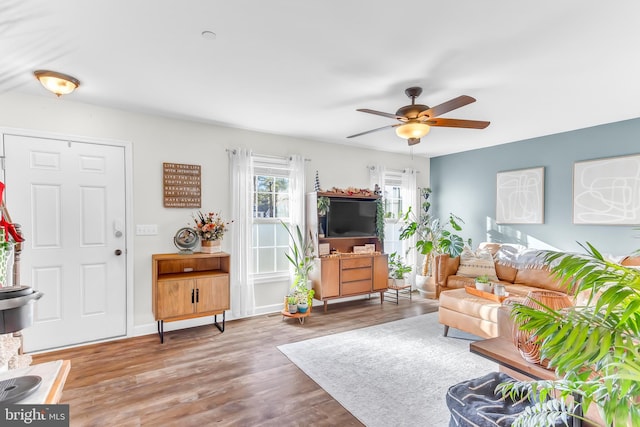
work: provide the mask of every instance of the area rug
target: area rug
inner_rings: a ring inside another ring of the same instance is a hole
[[[497,364],[469,352],[469,343],[480,338],[450,328],[449,337],[443,337],[437,313],[430,313],[383,324],[279,346],[278,349],[360,421],[368,427],[409,426],[447,426],[449,422],[449,413],[444,400],[449,387],[459,382],[478,377],[497,370]]]

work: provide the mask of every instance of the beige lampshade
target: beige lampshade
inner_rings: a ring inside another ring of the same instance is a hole
[[[419,139],[423,137],[428,134],[430,130],[430,126],[426,124],[420,122],[414,121],[416,122],[409,122],[400,126],[396,127],[396,135],[404,139],[416,138]]]
[[[65,74],[47,70],[38,70],[34,72],[35,76],[45,88],[58,96],[69,94],[75,90],[81,83],[75,78]]]

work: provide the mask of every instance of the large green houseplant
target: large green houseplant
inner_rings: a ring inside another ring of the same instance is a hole
[[[299,226],[294,229],[282,221],[281,223],[289,235],[290,239],[289,252],[284,254],[292,266],[294,271],[294,280],[289,295],[295,297],[296,301],[302,301],[307,300],[310,305],[314,293],[313,289],[310,289],[308,285],[309,274],[314,265],[314,248],[311,233],[305,238]]]
[[[415,236],[416,240],[415,246],[418,252],[425,256],[422,268],[422,276],[428,275],[432,257],[433,255],[444,254],[448,254],[453,257],[460,255],[466,242],[470,246],[472,241],[469,239],[465,242],[463,238],[456,233],[462,230],[462,225],[465,222],[459,217],[450,212],[447,223],[441,222],[439,218],[435,218],[428,213],[424,213],[420,215],[415,215],[409,206],[409,208],[402,218],[404,225],[399,236],[400,240],[405,240]]]
[[[590,405],[596,405],[607,426],[640,426],[640,270],[608,261],[588,242],[585,255],[548,252],[543,257],[557,277],[561,278],[566,288],[590,295],[586,304],[556,311],[545,307],[538,309],[516,304],[512,311],[514,322],[537,337],[541,346],[541,358],[550,360],[550,366],[554,368],[560,380],[550,381],[518,382],[501,386],[504,392],[514,396],[530,393],[544,398],[558,392],[561,405],[555,400],[539,403],[521,414],[513,426],[547,426],[569,414],[585,412]],[[570,396],[578,396],[581,403],[574,405]]]

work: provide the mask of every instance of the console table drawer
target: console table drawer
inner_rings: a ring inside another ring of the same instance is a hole
[[[371,280],[362,280],[344,283],[342,283],[342,295],[349,295],[360,294],[368,292],[371,292],[372,288],[372,284]]]
[[[341,280],[343,282],[348,282],[364,280],[370,280],[372,276],[371,267],[365,268],[357,268],[353,269],[343,270]]]
[[[346,269],[358,268],[367,267],[371,267],[372,263],[372,257],[364,257],[360,258],[356,258],[348,259],[341,260],[341,267],[343,270]]]

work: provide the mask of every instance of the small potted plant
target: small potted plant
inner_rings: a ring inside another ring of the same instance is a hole
[[[294,314],[298,311],[297,300],[296,296],[292,294],[287,297],[287,301],[288,309],[289,313]]]
[[[477,289],[484,292],[492,292],[492,285],[490,282],[488,275],[482,275],[475,278],[475,285],[476,289]]]
[[[408,265],[404,263],[402,259],[397,253],[398,252],[393,252],[389,257],[388,263],[389,269],[389,279],[390,285],[400,286],[404,286],[405,275],[411,272],[412,268]]]
[[[296,297],[298,312],[302,313],[306,313],[309,307],[312,302],[312,300],[314,293],[314,289],[297,289],[295,293]]]

